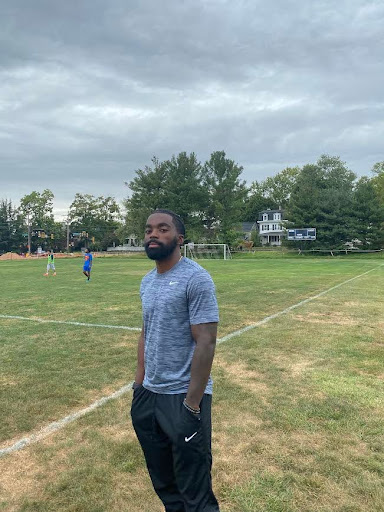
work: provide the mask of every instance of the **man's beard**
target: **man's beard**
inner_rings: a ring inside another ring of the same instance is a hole
[[[161,261],[169,257],[173,252],[178,245],[177,237],[175,237],[173,241],[172,241],[167,245],[161,242],[152,240],[149,241],[144,244],[145,251],[148,257],[153,260]],[[149,247],[150,243],[155,243],[159,245],[156,247]]]

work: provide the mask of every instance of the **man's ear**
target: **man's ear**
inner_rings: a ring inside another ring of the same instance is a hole
[[[184,236],[181,234],[179,234],[178,237],[179,241],[179,245],[182,246],[184,243]]]

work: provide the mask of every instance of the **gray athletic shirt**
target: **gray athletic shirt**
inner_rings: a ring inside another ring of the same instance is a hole
[[[143,278],[141,285],[140,294],[142,303],[145,344],[144,354],[145,362],[145,374],[143,386],[147,389],[156,393],[175,394],[187,392],[190,380],[191,363],[195,347],[195,343],[191,331],[191,325],[214,322],[218,322],[219,316],[214,284],[208,272],[195,262],[187,258],[183,258],[166,273],[158,273],[156,267]],[[205,393],[212,394],[212,381],[210,376]]]

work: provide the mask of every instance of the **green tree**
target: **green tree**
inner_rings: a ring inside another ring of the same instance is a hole
[[[166,200],[165,193],[168,171],[166,166],[166,162],[160,162],[155,156],[152,160],[153,167],[147,166],[143,169],[137,169],[135,178],[127,184],[132,192],[131,196],[123,202],[126,210],[124,225],[121,234],[127,236],[133,234],[140,238],[143,236],[146,221],[150,212],[158,208],[163,208]]]
[[[195,240],[200,238],[203,232],[202,220],[203,212],[208,200],[208,195],[206,190],[202,184],[203,169],[201,164],[197,159],[194,153],[189,154],[182,152],[165,162],[167,173],[167,179],[165,193],[165,208],[169,209],[180,215],[184,222],[186,227],[186,238]]]
[[[95,247],[104,250],[114,242],[119,242],[116,233],[120,225],[119,221],[120,209],[114,198],[101,196],[97,197],[89,194],[83,194],[77,193],[70,207],[69,212],[71,231],[88,234],[83,236],[79,245],[91,245],[92,236],[95,238]]]
[[[374,175],[372,179],[372,183],[378,195],[379,199],[384,206],[384,161],[380,162],[375,163],[371,171]]]
[[[54,223],[53,208],[53,204],[54,194],[49,189],[45,189],[42,193],[34,191],[22,198],[20,202],[20,210],[24,217],[26,218],[29,212],[30,223],[33,229],[44,229],[49,230]]]
[[[384,203],[381,201],[379,193],[375,186],[374,179],[370,179],[366,177],[362,177],[357,183],[354,191],[352,223],[353,233],[353,238],[358,239],[362,244],[362,249],[379,249],[384,247]]]
[[[51,249],[57,252],[66,251],[67,247],[67,233],[66,224],[62,222],[54,222],[42,246],[46,249]]]
[[[274,209],[277,207],[272,199],[266,197],[262,183],[254,181],[251,186],[245,199],[244,204],[243,220],[247,222],[254,222],[258,219],[260,212],[269,208]]]
[[[188,238],[199,237],[202,230],[202,225],[201,221],[203,209],[207,203],[207,194],[202,185],[202,167],[194,153],[188,154],[183,152],[161,163],[156,157],[152,159],[153,167],[147,167],[143,170],[136,171],[136,176],[128,185],[132,192],[132,196],[125,200],[126,214],[124,231],[126,235],[134,234],[140,238],[143,236],[145,224],[149,213],[158,208],[170,209],[181,216],[185,223]]]
[[[255,247],[259,247],[262,246],[262,245],[259,233],[257,230],[253,230],[251,234],[251,241],[253,242],[253,246]]]
[[[277,209],[281,208],[285,209],[288,205],[290,197],[296,183],[296,181],[300,173],[300,167],[287,167],[274,176],[266,178],[261,184],[261,189],[263,193],[263,196],[270,200],[272,209]]]
[[[238,234],[234,228],[236,224],[243,219],[244,204],[248,191],[244,181],[240,181],[240,176],[243,170],[242,166],[237,165],[234,161],[227,158],[224,151],[217,151],[212,153],[210,159],[204,164],[204,172],[203,185],[209,195],[208,205],[205,209],[205,221],[208,232],[208,238],[224,243],[232,243],[237,238]]]
[[[380,161],[382,162],[378,162],[373,165],[372,172],[373,173],[377,175],[381,175],[384,174],[384,161]]]
[[[12,202],[5,199],[0,199],[0,253],[11,251],[18,252],[25,250],[26,239],[23,235],[24,228],[23,227],[23,219],[16,208],[13,207]]]
[[[301,171],[299,167],[287,167],[274,176],[268,177],[263,181],[255,181],[252,183],[247,196],[245,200],[245,204],[243,217],[245,221],[251,222],[258,219],[260,212],[267,209],[287,209],[290,197],[296,183],[296,181]]]
[[[29,223],[32,235],[38,230],[40,230],[48,235],[51,233],[54,228],[55,223],[53,213],[53,203],[54,195],[51,190],[45,189],[43,192],[33,191],[29,194],[23,196],[20,202],[19,210],[24,220],[25,226],[25,230],[28,231],[27,221],[29,217]],[[31,236],[31,252],[35,251],[38,245],[46,245],[46,238],[38,238],[35,236]]]
[[[350,240],[352,232],[351,223],[353,204],[353,188],[356,175],[346,167],[345,163],[341,161],[339,157],[333,157],[326,155],[322,155],[316,164],[308,164],[303,167],[297,178],[291,194],[287,214],[291,226],[299,228],[308,227],[315,227],[317,231],[317,241],[304,243],[309,247],[342,248],[346,242]]]

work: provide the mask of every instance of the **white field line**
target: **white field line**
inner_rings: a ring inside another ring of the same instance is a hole
[[[68,424],[85,415],[109,401],[113,399],[117,398],[130,391],[132,386],[131,382],[110,395],[102,398],[96,401],[86,408],[82,409],[44,427],[37,433],[19,440],[11,446],[0,449],[0,458],[15,451],[17,451],[29,445],[37,442],[45,438],[51,434],[59,430]],[[363,276],[384,265],[381,265],[359,275],[349,279],[330,288],[289,307],[281,311],[267,317],[256,323],[235,331],[221,338],[218,338],[217,342],[221,343],[266,323],[273,319],[285,314],[298,307],[322,296],[338,288]],[[0,317],[10,318],[1,314]],[[95,324],[84,324],[91,326]],[[19,317],[11,317],[14,318],[21,318]]]
[[[132,386],[132,382],[129,384],[124,386],[110,395],[99,399],[86,408],[82,409],[48,425],[35,434],[21,439],[12,445],[6,448],[0,449],[0,457],[21,449],[29,445],[37,442],[45,438],[54,432],[58,431],[66,425],[85,415],[109,401],[118,397],[130,391]]]
[[[349,279],[332,287],[313,296],[303,300],[298,303],[291,306],[283,310],[269,316],[253,324],[247,326],[231,333],[221,338],[217,338],[217,343],[221,343],[255,328],[265,324],[271,320],[276,318],[289,312],[299,307],[324,295],[338,288],[363,276],[384,265],[383,263],[381,265],[352,278]]]
[[[43,323],[48,323],[61,324],[81,326],[88,327],[96,327],[112,329],[118,329],[134,331],[141,331],[141,328],[137,327],[120,326],[114,325],[102,324],[86,323],[71,321],[65,321],[53,320],[37,318],[31,318],[19,316],[11,315],[6,315],[0,314],[0,318],[7,319],[12,319],[28,321]]]

